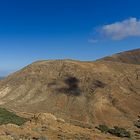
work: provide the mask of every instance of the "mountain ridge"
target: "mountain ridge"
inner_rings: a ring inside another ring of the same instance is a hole
[[[140,62],[140,49],[138,48],[139,49],[130,50],[123,52],[121,52],[111,56],[104,57],[98,60],[102,60],[109,61],[118,62],[132,64],[138,64],[139,66]]]
[[[51,60],[47,61],[38,61],[31,64],[17,72],[9,76],[5,79],[0,81],[0,105],[10,109],[32,113],[39,112],[46,112],[51,113],[66,120],[74,120],[86,123],[97,124],[107,124],[113,126],[115,125],[132,126],[134,121],[139,114],[140,102],[140,87],[139,89],[140,81],[140,66],[138,65],[119,62],[110,61],[102,60],[93,62],[66,60]]]

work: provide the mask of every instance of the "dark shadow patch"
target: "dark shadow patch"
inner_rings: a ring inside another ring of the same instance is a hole
[[[67,88],[62,88],[58,89],[58,92],[61,92],[67,94],[67,95],[78,96],[81,94],[81,91],[79,87],[79,80],[75,77],[69,77],[64,80],[64,81],[67,86]]]

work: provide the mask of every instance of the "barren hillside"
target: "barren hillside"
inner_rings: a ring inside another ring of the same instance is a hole
[[[18,112],[36,113],[45,112],[51,113],[66,120],[68,122],[74,123],[75,121],[83,123],[93,124],[95,125],[102,124],[106,124],[110,126],[114,126],[115,125],[133,129],[134,125],[133,123],[137,118],[140,113],[140,65],[135,65],[135,61],[138,64],[140,59],[139,50],[135,54],[136,61],[131,60],[133,53],[127,53],[127,58],[130,54],[130,59],[121,59],[125,55],[119,56],[120,60],[125,60],[126,63],[107,61],[102,60],[94,62],[85,62],[69,60],[62,60],[40,61],[34,63],[13,74],[9,76],[5,79],[0,82],[0,105],[7,108],[14,110]],[[128,60],[130,64],[126,64]]]

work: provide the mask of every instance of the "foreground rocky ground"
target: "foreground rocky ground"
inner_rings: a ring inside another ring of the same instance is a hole
[[[65,120],[58,118],[51,114],[43,113],[42,114],[38,114],[34,115],[31,119],[24,124],[25,125],[20,126],[13,124],[1,125],[0,128],[0,140],[120,140],[121,138],[108,134],[101,133],[99,130],[95,129],[95,126],[90,125],[86,124],[85,125],[81,123],[82,124],[74,123],[66,123]],[[134,137],[130,139],[136,139],[136,137]],[[124,140],[128,138],[123,138]]]

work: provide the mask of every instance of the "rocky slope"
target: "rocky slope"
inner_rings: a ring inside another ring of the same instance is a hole
[[[134,127],[133,121],[136,119],[140,112],[140,65],[135,65],[134,63],[139,63],[140,58],[140,54],[139,50],[134,53],[127,53],[127,57],[130,56],[126,63],[123,62],[107,61],[104,59],[99,61],[93,62],[85,62],[69,60],[62,60],[40,61],[34,63],[13,74],[9,76],[5,79],[0,82],[0,105],[9,109],[11,109],[17,112],[35,113],[46,112],[51,113],[58,117],[65,119],[66,122],[71,122],[71,124],[76,122],[80,122],[86,124],[92,124],[96,125],[101,124],[106,124],[110,126],[116,125],[131,129]],[[119,55],[122,61],[123,55]],[[136,56],[132,57],[134,54],[138,54]]]

